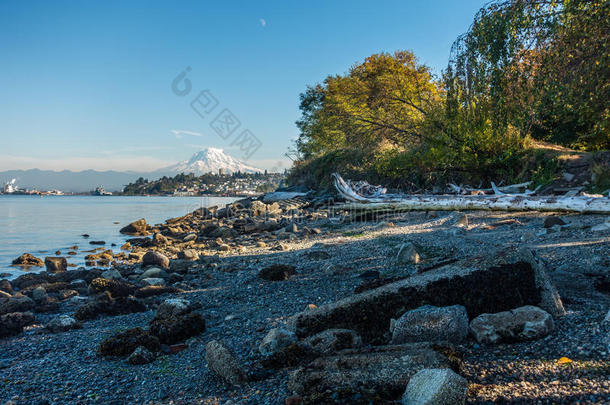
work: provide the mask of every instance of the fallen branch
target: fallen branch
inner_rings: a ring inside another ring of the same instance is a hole
[[[379,194],[372,196],[363,196],[358,193],[344,180],[336,173],[331,174],[338,193],[348,202],[340,207],[352,211],[368,211],[372,210],[377,212],[388,211],[431,210],[489,210],[512,211],[567,211],[583,213],[593,213],[610,214],[610,199],[606,198],[578,196],[566,197],[519,195],[502,194],[498,195],[406,195],[394,194]]]

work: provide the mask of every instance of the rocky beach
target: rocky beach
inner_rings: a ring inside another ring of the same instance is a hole
[[[221,207],[203,208],[154,226],[138,219],[120,231],[130,237],[119,253],[99,246],[86,257],[87,267],[69,268],[70,255],[41,257],[22,255],[14,262],[31,270],[17,279],[0,281],[0,404],[126,403],[183,404],[256,404],[565,403],[600,404],[610,402],[610,228],[608,216],[529,212],[453,211],[385,212],[372,217],[345,212],[328,197],[303,196],[289,199],[249,198]]]

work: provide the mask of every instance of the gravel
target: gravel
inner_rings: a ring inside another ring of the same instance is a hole
[[[610,295],[595,289],[597,278],[610,275],[610,231],[590,233],[590,228],[606,220],[603,216],[561,215],[567,224],[560,232],[546,233],[543,224],[547,214],[468,212],[468,225],[455,232],[452,213],[439,213],[432,218],[420,211],[384,217],[385,227],[372,222],[337,224],[324,220],[297,226],[319,227],[324,232],[281,241],[287,250],[273,250],[274,244],[223,254],[212,265],[200,263],[188,281],[191,289],[181,294],[170,294],[150,299],[158,304],[167,298],[183,298],[199,306],[208,327],[204,333],[187,341],[188,348],[172,355],[162,355],[149,365],[129,365],[127,359],[104,359],[96,353],[98,343],[114,333],[138,326],[145,329],[154,315],[154,304],[149,311],[83,322],[83,328],[55,334],[45,331],[42,325],[61,314],[70,314],[75,310],[63,303],[59,313],[37,314],[37,323],[20,335],[0,340],[0,404],[10,400],[20,404],[108,403],[217,404],[282,404],[292,393],[285,388],[290,370],[271,371],[263,377],[236,387],[228,386],[207,368],[205,361],[205,345],[212,340],[222,341],[243,364],[246,371],[252,370],[261,356],[257,347],[271,328],[284,326],[285,320],[295,313],[349,296],[364,280],[358,276],[367,271],[383,274],[393,267],[398,249],[406,242],[416,243],[421,259],[416,268],[421,270],[457,257],[486,255],[498,248],[527,244],[548,263],[549,273],[564,301],[568,315],[555,320],[555,331],[539,341],[488,346],[478,344],[470,337],[458,347],[463,353],[462,375],[470,382],[467,403],[477,404],[498,402],[531,403],[610,403],[610,356],[601,324],[610,307]],[[297,273],[284,281],[266,281],[256,277],[260,269],[275,264],[293,265]],[[303,253],[315,245],[314,250],[326,250],[330,256],[315,255],[309,258]]]

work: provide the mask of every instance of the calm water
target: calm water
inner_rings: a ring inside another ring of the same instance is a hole
[[[66,196],[16,196],[0,195],[0,273],[10,273],[9,279],[24,272],[19,268],[10,266],[12,261],[23,253],[30,253],[44,260],[44,256],[54,256],[56,251],[60,250],[63,256],[67,257],[69,263],[84,265],[84,256],[89,254],[83,251],[99,247],[90,245],[89,241],[104,240],[108,249],[113,242],[117,245],[111,249],[118,250],[128,237],[119,233],[119,229],[129,223],[143,217],[151,224],[161,223],[170,218],[183,215],[203,206],[222,206],[236,199],[227,197],[162,197]],[[67,256],[67,248],[77,245],[79,254],[74,256]],[[28,271],[41,271],[41,268],[33,267]],[[83,238],[81,234],[90,234],[88,239]]]

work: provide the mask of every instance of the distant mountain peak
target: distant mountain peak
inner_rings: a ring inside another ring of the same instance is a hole
[[[260,173],[264,170],[248,165],[224,152],[224,150],[219,148],[209,147],[193,154],[189,159],[159,170],[159,172],[176,174],[181,173],[192,173],[196,175],[201,175],[207,173],[218,173],[220,168],[226,173],[233,173],[237,172],[248,173]]]

